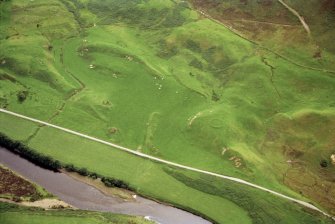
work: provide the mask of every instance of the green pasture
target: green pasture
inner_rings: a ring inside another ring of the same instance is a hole
[[[334,99],[335,83],[334,74],[310,69],[298,66],[245,39],[241,38],[219,23],[203,17],[193,9],[189,2],[152,0],[141,1],[55,0],[46,2],[41,0],[29,1],[14,0],[9,2],[1,2],[0,49],[0,106],[9,110],[49,122],[174,162],[243,179],[298,198],[306,198],[332,212],[334,200],[332,193],[335,166],[331,164],[330,157],[334,152],[335,103]],[[38,151],[52,156],[65,163],[73,163],[77,166],[127,181],[141,193],[150,197],[157,198],[201,213],[221,223],[238,217],[244,224],[255,220],[245,208],[232,199],[202,191],[197,187],[187,185],[166,173],[164,166],[123,153],[111,148],[9,116],[0,114],[0,131],[15,139],[23,141]],[[281,34],[277,35],[263,43],[296,62],[313,67],[330,69],[334,56],[331,50],[323,51],[324,59],[315,62],[300,48],[305,44],[296,40],[298,46],[281,48]],[[266,19],[278,23],[286,20],[274,21],[270,20],[271,11],[256,7],[259,3],[253,3],[252,9],[242,6],[239,10],[258,15],[257,19]],[[300,167],[308,177],[298,182],[299,174],[293,171]],[[271,206],[277,206],[278,210],[286,211],[282,204],[271,200]],[[231,1],[221,8],[237,7],[237,1]],[[310,187],[310,178],[321,184]],[[321,160],[326,160],[328,167],[320,167]],[[276,4],[273,8],[285,13],[281,6]],[[297,23],[292,16],[287,16],[287,21]],[[313,27],[321,22],[313,17]],[[230,210],[229,214],[223,214],[218,210]],[[313,52],[313,47],[306,45],[307,51]],[[298,220],[294,213],[292,209],[292,220]],[[290,179],[285,179],[288,173],[294,176]],[[325,197],[311,193],[319,191]],[[26,95],[22,101],[20,94]],[[213,16],[218,12],[212,9]]]
[[[178,207],[191,210],[197,214],[200,214],[218,223],[249,223],[253,222],[262,224],[261,220],[271,219],[278,220],[286,220],[292,223],[300,223],[301,218],[312,221],[328,221],[318,214],[312,215],[299,206],[288,201],[248,187],[228,181],[209,177],[205,175],[178,169],[144,159],[138,157],[111,147],[75,136],[52,128],[44,127],[36,137],[30,142],[29,146],[39,152],[43,153],[63,162],[65,164],[73,164],[77,167],[85,167],[90,171],[98,173],[102,175],[120,179],[130,184],[139,194],[162,201],[173,204]],[[285,210],[285,217],[281,216],[282,213],[270,212],[262,212],[264,207],[271,207],[276,211]],[[0,120],[8,119],[8,115],[1,114]],[[15,138],[15,132],[11,132],[10,137]],[[29,136],[30,132],[26,132],[26,136]],[[255,205],[259,211],[254,209]],[[195,180],[190,182],[190,178]]]

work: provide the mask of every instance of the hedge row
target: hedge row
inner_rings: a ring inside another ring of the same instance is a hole
[[[35,151],[27,146],[25,146],[22,142],[13,140],[4,134],[0,132],[0,146],[5,148],[16,154],[41,167],[57,172],[64,167],[68,172],[76,172],[81,175],[90,177],[94,179],[100,178],[103,183],[108,187],[116,187],[125,189],[132,190],[129,185],[121,180],[118,180],[113,178],[102,176],[94,172],[90,172],[85,168],[80,168],[76,167],[72,164],[63,165],[58,161],[49,156],[44,155]]]
[[[0,146],[1,146],[20,156],[37,165],[41,167],[55,171],[57,171],[62,168],[61,163],[57,160],[55,160],[49,156],[46,156],[33,150],[26,146],[21,142],[19,141],[15,141],[11,139],[7,136],[2,133],[0,133]]]
[[[81,175],[90,177],[94,179],[100,178],[103,183],[108,187],[116,187],[125,189],[130,190],[132,190],[128,184],[124,182],[123,181],[108,177],[105,177],[94,172],[91,172],[89,171],[85,168],[80,168],[76,167],[72,164],[68,164],[63,167],[69,172],[76,172]]]

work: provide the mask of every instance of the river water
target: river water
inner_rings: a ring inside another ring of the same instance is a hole
[[[107,196],[95,188],[87,184],[74,179],[62,173],[56,173],[39,167],[5,149],[0,147],[0,163],[1,163],[28,179],[38,184],[65,202],[79,209],[95,211],[107,211],[109,212],[144,216],[162,224],[210,224],[210,222],[202,218],[182,210],[169,206],[165,205],[137,196],[135,201],[128,202],[116,197]]]

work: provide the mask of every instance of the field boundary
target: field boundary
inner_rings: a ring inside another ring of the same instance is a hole
[[[216,173],[187,166],[169,161],[152,156],[148,155],[144,153],[138,152],[122,146],[109,142],[75,131],[46,122],[33,118],[20,114],[13,112],[0,108],[0,112],[14,116],[23,119],[27,120],[50,127],[63,131],[68,133],[100,143],[106,145],[113,147],[131,154],[144,158],[157,162],[165,164],[183,169],[192,171],[217,177],[235,182],[255,188],[269,193],[296,203],[305,207],[321,213],[326,216],[333,219],[335,222],[335,217],[333,217],[329,214],[325,212],[313,205],[305,201],[300,200],[283,194],[250,182],[237,178]]]

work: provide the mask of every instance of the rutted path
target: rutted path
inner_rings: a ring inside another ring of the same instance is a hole
[[[134,155],[154,161],[176,167],[184,169],[217,177],[235,182],[255,188],[269,193],[296,203],[307,208],[317,211],[328,217],[332,218],[335,222],[335,217],[333,217],[327,213],[321,210],[315,206],[307,202],[293,198],[289,196],[283,194],[269,189],[249,182],[241,179],[220,174],[199,169],[187,166],[169,161],[152,156],[136,151],[130,149],[119,145],[102,140],[88,135],[77,132],[72,130],[48,123],[37,119],[32,118],[16,113],[4,109],[0,109],[0,112],[8,114],[16,117],[34,122],[39,124],[57,129],[68,133],[100,143],[106,145],[111,146],[118,149]]]
[[[279,2],[291,12],[297,17],[298,17],[298,18],[306,31],[307,32],[309,37],[311,37],[311,31],[309,27],[304,18],[305,17],[303,17],[294,9],[287,4],[282,0],[278,0],[278,2]]]

